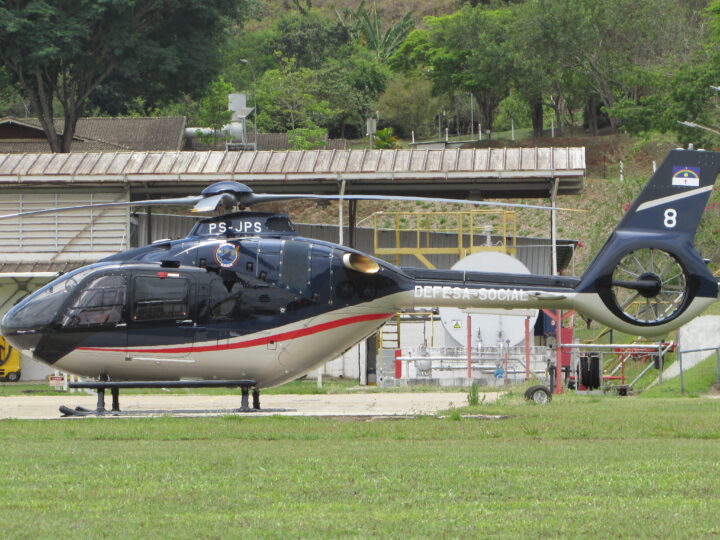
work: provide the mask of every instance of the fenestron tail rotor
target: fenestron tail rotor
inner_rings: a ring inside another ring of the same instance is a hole
[[[683,309],[688,298],[688,278],[685,270],[675,256],[663,250],[652,248],[643,248],[628,253],[620,260],[612,274],[611,293],[617,308],[629,319],[644,324],[658,324],[671,319]]]

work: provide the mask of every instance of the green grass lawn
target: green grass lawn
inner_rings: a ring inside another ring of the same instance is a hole
[[[708,393],[711,386],[718,382],[718,374],[717,359],[714,353],[712,355],[691,368],[684,371],[683,379],[684,387],[684,395],[687,397],[696,397]],[[678,376],[670,379],[660,384],[646,390],[639,395],[642,397],[651,398],[681,396],[680,377]]]
[[[692,538],[720,536],[720,401],[704,399],[640,400],[632,398],[561,396],[543,408],[526,402],[514,392],[495,404],[463,409],[463,413],[506,415],[504,419],[461,418],[455,413],[443,418],[365,421],[307,418],[253,417],[124,419],[84,419],[49,421],[0,421],[2,447],[0,497],[6,515],[2,536],[6,538],[108,538],[363,537],[498,537]]]

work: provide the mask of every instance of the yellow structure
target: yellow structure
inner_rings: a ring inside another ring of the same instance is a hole
[[[515,211],[495,210],[483,210],[481,211],[435,212],[378,212],[373,215],[374,243],[374,254],[386,258],[394,256],[396,264],[400,265],[400,256],[405,255],[413,255],[428,268],[436,268],[427,257],[428,255],[449,254],[457,255],[458,260],[478,251],[496,251],[516,255],[517,217]],[[444,232],[456,238],[454,245],[444,246],[431,246],[431,233]],[[387,228],[391,230],[393,242],[381,242],[381,235]],[[491,235],[501,238],[499,242],[494,244],[490,241]],[[478,236],[482,236],[482,241],[478,242]]]
[[[412,255],[422,262],[428,269],[436,268],[427,257],[431,255],[455,255],[458,260],[478,251],[495,251],[516,255],[517,217],[516,212],[503,210],[475,210],[471,211],[437,212],[378,212],[373,215],[373,236],[374,254],[387,259],[394,258],[396,264],[400,265],[401,255]],[[377,341],[377,349],[400,349],[401,315],[397,315],[379,330]],[[431,246],[431,233],[445,232],[450,237],[455,238],[455,242],[445,246]],[[414,314],[427,316],[432,323],[436,315],[432,312]],[[434,344],[434,330],[430,345]],[[385,232],[384,243],[380,238]],[[497,240],[493,244],[492,235]],[[389,233],[391,241],[387,242]],[[482,239],[478,243],[478,235]]]
[[[0,380],[3,380],[11,382],[16,382],[20,379],[21,371],[21,355],[19,351],[10,346],[4,338],[0,337]]]

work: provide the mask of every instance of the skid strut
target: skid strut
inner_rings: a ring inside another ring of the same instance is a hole
[[[74,409],[64,406],[59,407],[64,416],[80,416],[114,414],[120,414],[119,394],[121,388],[191,388],[216,387],[241,388],[241,405],[239,409],[235,409],[230,412],[252,412],[260,410],[259,390],[254,380],[219,380],[197,381],[113,381],[102,380],[70,383],[69,388],[95,389],[97,393],[97,405],[94,411],[78,407]],[[112,400],[112,407],[109,412],[105,407],[105,393],[108,388],[111,392]],[[252,408],[249,404],[250,389],[252,389]],[[138,414],[143,412],[138,410]]]

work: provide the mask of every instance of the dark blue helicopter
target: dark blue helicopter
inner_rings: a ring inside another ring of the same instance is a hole
[[[309,372],[375,332],[399,310],[418,307],[574,309],[587,318],[635,335],[657,336],[672,331],[698,315],[718,298],[718,284],[693,246],[694,235],[720,167],[720,153],[676,149],[669,154],[580,278],[398,267],[344,246],[299,236],[286,215],[232,210],[263,202],[298,198],[330,199],[339,197],[315,195],[261,195],[236,182],[215,183],[196,197],[106,204],[98,206],[194,204],[194,211],[220,214],[198,222],[185,239],[162,242],[120,253],[57,278],[13,307],[2,320],[1,333],[14,347],[31,351],[34,357],[61,370],[90,377],[138,381],[194,379],[250,380],[258,389],[280,384]],[[345,195],[345,199],[418,200],[413,198]],[[57,212],[67,209],[48,209],[22,215]],[[489,203],[440,199],[481,205]]]

